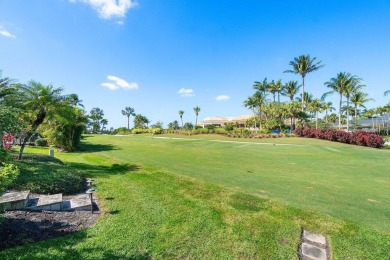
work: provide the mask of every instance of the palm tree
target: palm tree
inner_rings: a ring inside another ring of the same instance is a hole
[[[104,115],[104,114],[103,110],[97,107],[93,108],[92,108],[90,112],[90,119],[92,119],[92,132],[95,133],[99,133],[101,129],[101,124],[100,120],[102,120]]]
[[[278,90],[278,86],[276,84],[274,80],[273,80],[268,84],[267,89],[267,91],[271,93],[272,93],[273,97],[273,102],[276,102],[276,94]]]
[[[282,85],[282,80],[280,79],[275,83],[274,84],[274,89],[278,96],[278,103],[280,103],[280,95],[284,88],[283,83]]]
[[[326,115],[325,116],[326,123],[328,123],[328,111],[331,112],[336,109],[332,106],[333,104],[333,103],[329,101],[330,102],[324,102],[324,106],[323,107],[325,111]]]
[[[305,84],[304,82],[306,74],[317,70],[323,67],[324,67],[324,65],[319,63],[323,62],[322,61],[316,62],[316,58],[315,56],[312,60],[309,55],[302,55],[297,58],[295,57],[293,61],[290,61],[289,65],[290,65],[294,68],[291,70],[287,70],[283,72],[285,73],[289,73],[300,74],[302,78],[302,97],[304,95],[305,89],[304,90]],[[305,100],[303,98],[302,100],[302,111],[304,111],[304,105]]]
[[[267,78],[265,78],[262,82],[256,81],[254,82],[253,89],[260,91],[263,95],[265,99],[266,97],[269,86],[269,83],[267,82]]]
[[[323,102],[319,99],[314,99],[311,103],[309,107],[310,107],[311,110],[315,113],[315,117],[316,129],[318,129],[318,112],[322,112],[323,110]]]
[[[63,90],[62,88],[55,88],[51,85],[45,86],[38,82],[34,81],[30,81],[27,86],[20,86],[21,96],[23,103],[23,107],[27,114],[28,120],[30,123],[30,127],[26,135],[23,140],[20,150],[18,159],[21,159],[22,157],[26,142],[30,139],[32,135],[36,133],[37,128],[42,124],[47,116],[55,112],[64,100],[64,98],[61,94]]]
[[[135,111],[134,109],[130,107],[126,107],[125,110],[122,110],[122,115],[123,115],[127,116],[128,120],[128,124],[127,128],[129,131],[129,119],[131,115],[135,116]]]
[[[384,96],[389,96],[390,94],[390,90],[388,90],[384,92]]]
[[[196,116],[196,120],[194,128],[197,126],[197,120],[200,110],[201,110],[199,106],[197,106],[193,108],[194,111]]]
[[[313,95],[311,93],[305,92],[304,93],[304,98],[302,99],[302,95],[301,97],[297,97],[296,100],[300,101],[302,104],[302,100],[303,100],[304,100],[304,104],[306,108],[312,101],[313,103]]]
[[[184,113],[184,111],[183,110],[179,110],[179,114],[181,121],[182,127],[183,129],[183,121],[182,117]]]
[[[354,104],[354,111],[355,125],[357,122],[357,113],[358,107],[363,107],[365,108],[364,104],[370,101],[375,101],[371,98],[368,98],[368,94],[360,91],[358,91],[352,94],[350,101]]]
[[[350,99],[352,94],[359,91],[362,88],[366,86],[361,84],[362,80],[362,79],[356,76],[349,76],[348,79],[347,83],[344,88],[343,93],[347,100],[347,107],[349,108],[350,107],[349,105]],[[349,131],[349,110],[348,108],[347,110],[347,131]]]
[[[342,114],[342,99],[344,91],[345,85],[347,84],[348,80],[351,75],[349,73],[343,72],[339,72],[335,78],[331,78],[330,81],[324,83],[324,85],[332,89],[332,90],[324,94],[323,95],[321,99],[325,99],[329,94],[332,94],[336,92],[338,93],[340,98],[339,103],[339,129],[341,129],[341,124],[342,118],[341,120]]]
[[[290,101],[292,101],[294,100],[294,96],[298,93],[300,86],[299,86],[297,81],[289,81],[284,87],[282,92],[281,93],[281,94],[290,98]]]
[[[101,119],[100,124],[101,122],[102,128],[101,127],[103,133],[104,129],[105,131],[105,127],[108,123],[108,120],[106,119]]]

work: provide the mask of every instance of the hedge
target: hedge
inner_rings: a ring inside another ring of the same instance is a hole
[[[300,127],[295,130],[295,134],[302,137],[322,139],[332,141],[350,144],[369,147],[378,148],[383,148],[385,142],[382,136],[371,132],[357,131],[359,132],[347,132],[340,130],[336,130],[328,129],[324,130],[318,129],[313,129],[305,127]]]

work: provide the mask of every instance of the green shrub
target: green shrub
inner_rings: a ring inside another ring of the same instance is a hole
[[[14,182],[12,187],[19,190],[30,190],[30,192],[48,194],[58,193],[71,194],[80,192],[81,188],[82,177],[80,173],[74,169],[64,164],[63,162],[56,158],[44,155],[36,155],[26,154],[23,160],[14,162],[20,170],[20,174]]]
[[[43,147],[48,146],[48,143],[46,139],[42,138],[35,140],[35,146],[41,146]]]
[[[2,192],[10,186],[16,179],[19,174],[20,171],[19,171],[18,167],[13,164],[4,164],[4,166],[2,167],[0,167],[0,193]]]

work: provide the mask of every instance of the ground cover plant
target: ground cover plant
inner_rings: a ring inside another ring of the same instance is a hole
[[[184,139],[173,135],[159,137],[148,135],[127,136],[88,136],[85,140],[83,152],[55,154],[71,167],[82,171],[86,176],[95,178],[99,197],[105,212],[94,227],[64,238],[55,239],[11,249],[0,252],[0,258],[11,258],[28,259],[35,258],[64,259],[131,258],[135,259],[164,258],[199,258],[292,259],[297,258],[297,248],[302,227],[327,235],[331,243],[333,259],[380,259],[390,255],[390,227],[388,221],[389,210],[385,203],[389,200],[390,180],[385,171],[389,151],[348,145],[321,140],[300,138],[285,138],[258,140],[234,140],[220,136],[196,136]],[[43,148],[33,148],[26,152],[48,152]]]
[[[44,155],[30,154],[26,154],[22,161],[16,160],[12,162],[19,168],[20,172],[11,187],[11,188],[19,190],[30,190],[30,192],[44,194],[53,194],[57,193],[72,194],[80,192],[82,179],[82,174],[75,169],[67,166],[60,160],[56,158]]]

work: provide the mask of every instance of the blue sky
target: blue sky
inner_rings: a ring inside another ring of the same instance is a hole
[[[367,86],[365,90],[375,102],[368,103],[367,108],[386,104],[389,99],[382,94],[390,88],[390,0],[361,1],[357,0],[328,1],[290,1],[172,0],[119,0],[0,0],[0,67],[3,76],[11,77],[25,84],[31,79],[65,88],[65,93],[77,93],[88,111],[95,107],[103,109],[111,127],[126,126],[127,120],[120,112],[127,106],[133,107],[136,113],[143,114],[154,123],[159,120],[165,125],[174,120],[179,120],[178,111],[185,110],[183,121],[195,122],[193,107],[201,106],[200,118],[211,116],[234,116],[251,113],[241,105],[245,99],[254,92],[252,86],[254,81],[264,79],[301,80],[298,75],[282,73],[289,68],[288,61],[303,54],[308,54],[321,60],[327,65],[320,70],[307,75],[305,89],[318,98],[328,90],[323,84],[340,71],[347,71],[362,78]],[[337,95],[329,98],[337,107]]]

